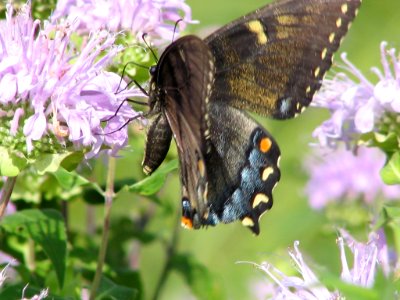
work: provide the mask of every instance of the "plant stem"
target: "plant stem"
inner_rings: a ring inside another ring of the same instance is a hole
[[[108,167],[106,189],[105,194],[104,219],[102,239],[99,251],[97,266],[91,289],[90,300],[94,300],[101,281],[103,267],[105,259],[107,247],[110,228],[111,210],[112,206],[112,202],[114,195],[115,164],[116,166],[115,158],[109,156],[108,161]]]
[[[166,262],[163,269],[156,287],[155,292],[153,296],[153,300],[157,300],[159,297],[167,279],[171,269],[172,265],[172,260],[176,252],[178,241],[179,234],[180,230],[180,218],[179,216],[179,221],[176,225],[170,242],[168,246],[167,247],[167,255]]]
[[[6,208],[8,204],[14,187],[16,182],[17,177],[7,177],[7,178],[2,189],[0,196],[0,222],[5,212]]]

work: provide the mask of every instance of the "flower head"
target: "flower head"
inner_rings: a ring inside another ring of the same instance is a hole
[[[387,115],[400,112],[400,61],[396,58],[394,49],[387,51],[386,48],[387,44],[384,41],[381,45],[381,52],[383,72],[376,68],[371,69],[377,75],[379,82],[375,85],[366,79],[360,71],[348,60],[345,54],[342,55],[346,70],[359,80],[357,82],[351,79],[348,75],[341,73],[331,80],[325,80],[322,89],[316,96],[313,102],[315,106],[329,109],[331,115],[330,119],[324,122],[314,131],[313,136],[316,137],[321,145],[331,147],[336,145],[338,141],[343,141],[348,145],[352,144],[359,139],[360,135],[370,132],[376,132],[380,130],[380,126]]]
[[[186,23],[191,23],[191,11],[189,6],[182,0],[101,0],[97,1],[83,0],[59,0],[52,19],[54,20],[67,16],[69,20],[75,20],[79,21],[78,30],[86,32],[103,29],[107,29],[113,32],[117,32],[123,30],[128,30],[139,39],[145,33],[154,40],[172,41],[175,29],[175,24],[178,20],[182,20],[179,24],[178,30],[183,30]]]
[[[28,5],[14,18],[12,6],[7,4],[7,21],[0,24],[0,116],[1,120],[0,133],[0,145],[8,149],[21,149],[21,140],[25,143],[24,153],[31,156],[35,154],[35,149],[46,140],[52,148],[46,150],[50,152],[59,152],[65,147],[72,146],[76,149],[86,149],[88,158],[95,155],[104,147],[117,151],[127,143],[126,129],[112,134],[106,134],[122,126],[129,120],[139,115],[124,102],[117,115],[112,118],[123,100],[129,97],[142,95],[138,89],[127,89],[117,92],[121,81],[119,75],[104,71],[105,67],[122,48],[114,46],[115,37],[104,31],[93,33],[79,53],[75,53],[75,48],[70,39],[72,33],[76,30],[78,23],[65,22],[55,25],[49,22],[40,23],[31,19],[29,6]]]
[[[261,265],[257,265],[258,268],[266,273],[274,284],[269,286],[270,291],[264,292],[272,297],[268,298],[277,300],[286,299],[300,300],[335,299],[338,295],[338,293],[329,291],[318,279],[317,275],[312,270],[306,263],[303,258],[302,254],[299,249],[299,243],[297,240],[294,244],[294,249],[289,251],[290,256],[294,262],[297,269],[301,276],[302,277],[294,276],[288,276],[272,265],[266,262],[262,263]]]
[[[368,288],[372,287],[376,275],[377,265],[381,266],[386,275],[391,262],[388,261],[386,240],[382,230],[370,234],[368,242],[364,243],[357,242],[347,231],[340,229],[341,236],[338,239],[342,268],[341,279],[345,282],[355,285]],[[340,299],[341,295],[339,289],[331,290],[324,286],[303,258],[302,254],[299,249],[299,241],[294,242],[294,249],[289,251],[289,254],[295,264],[298,272],[301,276],[288,276],[272,265],[266,262],[256,266],[261,270],[266,273],[273,284],[263,285],[262,294],[271,296],[267,299],[290,299],[299,300]],[[353,267],[349,268],[345,251],[345,246],[348,247],[353,255]]]
[[[385,162],[385,155],[378,149],[374,148],[358,147],[356,153],[340,148],[329,152],[324,155],[314,156],[307,161],[306,168],[310,175],[310,179],[307,185],[306,190],[311,206],[315,209],[321,209],[329,203],[334,201],[362,199],[367,203],[372,203],[380,194],[387,199],[398,199],[400,196],[400,187],[396,186],[391,186],[384,184],[380,176],[380,170]]]
[[[377,263],[379,264],[383,270],[386,276],[388,276],[392,270],[390,266],[392,262],[389,262],[389,258],[385,235],[382,229],[377,232],[370,233],[368,243],[361,243],[355,240],[346,230],[340,229],[341,236],[338,238],[342,267],[341,279],[347,282],[356,285],[366,287],[370,287],[373,285],[376,272]],[[345,245],[349,248],[353,255],[353,269],[349,268],[345,252]]]

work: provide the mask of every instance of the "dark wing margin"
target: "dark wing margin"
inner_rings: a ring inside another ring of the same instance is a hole
[[[215,57],[216,65],[215,85],[213,90],[212,101],[223,101],[239,109],[250,110],[262,115],[282,119],[290,118],[300,113],[311,101],[314,94],[320,87],[324,75],[331,65],[333,54],[338,48],[357,12],[362,0],[288,0],[272,3],[229,24],[211,35],[205,39]]]

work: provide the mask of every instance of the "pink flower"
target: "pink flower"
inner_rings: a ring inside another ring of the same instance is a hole
[[[331,112],[331,117],[316,128],[313,134],[322,146],[335,147],[338,141],[344,142],[348,145],[355,144],[362,134],[370,132],[376,132],[380,126],[385,115],[389,113],[400,113],[400,62],[395,53],[395,49],[386,50],[387,42],[381,42],[381,52],[383,72],[376,68],[371,69],[377,76],[379,80],[375,85],[365,78],[361,72],[348,60],[344,53],[341,57],[345,64],[344,69],[357,79],[357,81],[352,80],[346,73],[340,73],[334,78],[330,80],[324,80],[323,86],[321,90],[316,96],[312,104],[318,107],[326,108]]]
[[[380,171],[385,163],[386,157],[379,149],[363,147],[359,146],[355,154],[341,147],[335,150],[327,149],[326,153],[320,151],[306,161],[305,167],[309,174],[310,178],[305,191],[309,199],[310,205],[315,209],[320,209],[324,207],[329,203],[335,201],[352,201],[360,199],[370,204],[382,195],[386,199],[400,199],[400,187],[395,185],[391,186],[384,184],[380,176]]]
[[[59,0],[55,11],[52,17],[55,20],[65,17],[72,21],[79,21],[78,31],[89,32],[103,29],[107,29],[113,32],[118,32],[122,30],[128,30],[141,41],[141,36],[145,33],[152,39],[159,42],[166,41],[170,43],[175,32],[175,25],[177,21],[181,19],[176,30],[184,30],[186,23],[194,23],[191,19],[191,8],[182,0]]]
[[[123,103],[117,115],[111,119],[122,102],[128,97],[143,96],[139,89],[135,88],[124,89],[126,84],[120,80],[119,75],[103,70],[111,60],[123,48],[114,46],[115,36],[103,31],[93,32],[78,54],[70,39],[71,35],[77,28],[78,23],[60,23],[56,25],[48,22],[41,25],[39,20],[32,20],[28,4],[14,17],[12,6],[7,4],[7,20],[0,24],[0,104],[1,132],[7,132],[14,138],[0,139],[0,145],[8,149],[17,149],[29,156],[35,155],[36,144],[46,138],[52,140],[52,145],[58,145],[56,152],[70,146],[78,150],[85,150],[87,158],[97,155],[102,148],[110,148],[115,153],[127,143],[127,129],[124,128],[111,134],[106,134],[124,126],[127,121],[141,115],[132,109],[128,103]],[[20,146],[22,138],[25,140],[25,150]]]
[[[377,267],[381,267],[386,276],[396,271],[393,262],[389,260],[386,241],[383,230],[371,233],[368,242],[362,243],[357,241],[346,231],[342,229],[340,231],[341,236],[338,238],[338,242],[342,267],[341,278],[344,282],[367,288],[371,288],[374,284],[375,276],[377,272]],[[325,287],[305,261],[302,254],[299,249],[299,242],[295,241],[293,250],[288,251],[300,276],[288,276],[272,265],[267,262],[255,266],[268,275],[269,283],[261,283],[257,284],[258,289],[257,294],[265,296],[268,295],[268,299],[280,300],[285,299],[302,300],[341,299],[341,295],[340,290]],[[346,245],[353,255],[352,259],[353,263],[352,268],[349,267],[345,250]]]

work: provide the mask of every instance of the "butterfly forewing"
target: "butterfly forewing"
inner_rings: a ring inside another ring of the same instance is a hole
[[[215,57],[216,65],[215,83],[212,96],[212,101],[222,101],[237,108],[250,110],[268,116],[280,119],[290,118],[301,112],[304,107],[308,106],[314,94],[319,88],[324,75],[331,65],[333,53],[338,49],[340,43],[356,13],[361,0],[290,0],[276,2],[258,10],[224,27],[205,39]]]
[[[160,113],[165,117],[172,131],[177,145],[181,168],[181,178],[183,199],[190,201],[192,210],[200,217],[208,213],[208,208],[206,196],[207,190],[207,174],[205,169],[204,156],[208,148],[209,125],[208,114],[208,99],[212,86],[214,70],[214,64],[213,57],[206,44],[196,36],[186,36],[176,41],[166,49],[161,57],[153,76],[151,84],[153,88],[150,93],[150,98],[155,108],[160,103]],[[146,154],[152,152],[156,146],[146,144]]]

